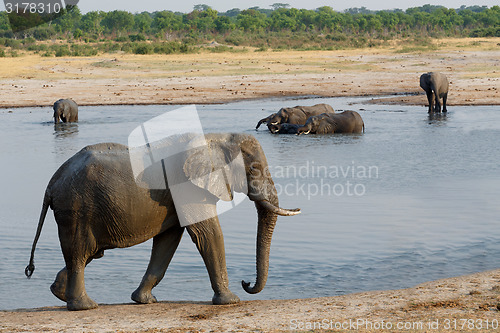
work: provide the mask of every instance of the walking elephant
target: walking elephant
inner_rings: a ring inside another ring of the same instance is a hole
[[[443,112],[447,112],[446,104],[449,84],[447,79],[445,75],[441,73],[435,72],[430,72],[420,75],[420,87],[426,92],[428,103],[428,112],[441,112],[441,106],[440,99],[442,99]]]
[[[84,267],[93,260],[103,256],[105,250],[132,246],[153,238],[152,252],[148,267],[140,285],[132,294],[132,299],[139,303],[157,302],[151,291],[162,279],[185,230],[189,233],[204,261],[214,293],[212,304],[229,304],[239,302],[239,298],[229,290],[223,237],[215,206],[219,200],[231,201],[234,191],[244,193],[254,202],[258,215],[256,262],[257,275],[255,285],[242,281],[243,289],[249,293],[259,293],[267,282],[271,239],[278,215],[289,216],[299,214],[301,209],[287,210],[279,207],[277,192],[269,172],[263,149],[253,136],[241,134],[209,134],[201,137],[205,145],[199,146],[193,144],[200,138],[192,135],[180,136],[169,141],[185,145],[186,149],[174,149],[176,153],[136,173],[135,162],[143,162],[141,158],[134,162],[130,157],[133,149],[120,144],[106,143],[87,146],[64,163],[54,174],[47,187],[29,264],[24,271],[29,278],[34,270],[34,253],[49,206],[53,211],[58,228],[60,242],[66,266],[58,273],[50,289],[55,296],[66,302],[68,310],[83,310],[97,307],[96,303],[87,295],[84,284]],[[144,149],[155,154],[165,148],[162,144],[152,148],[147,144]],[[174,193],[182,195],[187,202],[180,204]],[[229,167],[237,160],[241,161],[239,170]],[[149,186],[162,182],[164,186]],[[173,169],[175,177],[171,178]]]
[[[364,123],[360,115],[355,111],[346,111],[336,114],[323,114],[316,116],[309,117],[304,125],[298,128],[297,132],[298,135],[305,134],[322,134],[345,133],[359,133],[364,132]]]
[[[302,126],[302,125],[295,124],[283,123],[284,124],[268,125],[269,131],[273,134],[297,134],[298,128]]]
[[[257,125],[256,130],[263,122],[267,123],[268,127],[271,125],[281,124],[286,123],[303,125],[310,116],[317,115],[324,113],[333,113],[335,112],[331,106],[326,104],[317,104],[312,106],[299,106],[282,108],[276,113],[272,114],[267,117],[260,120]]]
[[[54,122],[58,124],[60,120],[65,123],[66,122],[78,122],[78,106],[73,100],[69,99],[60,99],[53,104],[54,115]]]

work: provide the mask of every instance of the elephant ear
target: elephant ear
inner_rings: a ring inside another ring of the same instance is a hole
[[[207,146],[198,147],[188,151],[184,164],[183,169],[186,176],[193,184],[208,191],[215,196],[224,201],[231,201],[233,198],[233,190],[239,188],[242,180],[241,167],[242,160],[241,152],[238,145],[227,143],[215,142],[207,140]]]
[[[333,127],[331,123],[325,119],[320,119],[320,123],[316,132],[320,134],[333,133],[334,133],[333,129],[331,128]]]

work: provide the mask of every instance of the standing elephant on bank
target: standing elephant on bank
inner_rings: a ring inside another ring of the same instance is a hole
[[[298,135],[305,134],[322,134],[345,133],[360,133],[364,132],[364,123],[359,113],[352,111],[345,111],[338,114],[322,114],[318,116],[313,116],[308,118],[304,126],[298,128],[297,132]]]
[[[443,112],[447,112],[446,104],[449,84],[447,79],[445,75],[437,72],[429,72],[421,75],[420,80],[420,86],[426,93],[429,107],[428,108],[428,113],[435,112],[441,112],[441,107],[440,98],[443,102]],[[435,106],[433,106],[435,100]]]
[[[54,122],[58,124],[60,120],[65,123],[68,122],[78,122],[78,106],[73,100],[69,99],[60,99],[53,104],[54,113]]]
[[[278,112],[260,120],[256,127],[257,130],[262,123],[266,122],[268,126],[286,123],[293,124],[303,125],[310,116],[317,115],[324,113],[335,113],[334,109],[329,105],[325,104],[317,104],[312,106],[297,106],[293,107],[281,108]]]
[[[130,155],[134,148],[112,143],[105,143],[87,146],[64,163],[54,174],[47,187],[29,264],[25,272],[29,278],[34,270],[34,252],[49,207],[53,210],[58,229],[60,242],[66,265],[57,275],[50,289],[55,296],[66,302],[68,310],[83,310],[97,307],[96,303],[87,295],[84,284],[84,267],[94,259],[102,257],[106,249],[129,247],[153,238],[152,252],[148,268],[139,286],[132,294],[132,299],[139,303],[157,302],[151,291],[162,279],[185,230],[189,233],[204,261],[214,293],[212,304],[229,304],[239,302],[239,298],[229,290],[223,237],[215,206],[219,200],[232,201],[234,191],[245,193],[255,204],[258,215],[256,262],[257,275],[255,285],[242,281],[243,289],[249,293],[259,293],[267,282],[271,239],[278,215],[288,216],[300,213],[300,209],[290,210],[279,208],[277,191],[267,169],[268,165],[262,148],[254,136],[239,134],[209,134],[201,137],[206,144],[202,146],[194,144],[200,138],[187,135],[176,138],[174,143],[190,148],[179,150],[177,144],[174,155],[142,169],[142,173],[137,173]],[[167,149],[165,145],[159,144],[155,147],[147,146],[146,150],[152,155]],[[180,192],[188,202],[181,205],[174,196]],[[227,168],[236,160],[240,160],[239,168]],[[163,187],[145,186],[148,182],[152,184],[164,183]],[[166,170],[169,183],[163,176]],[[173,169],[175,177],[168,175]]]

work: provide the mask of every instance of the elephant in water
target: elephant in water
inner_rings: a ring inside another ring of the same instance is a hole
[[[297,134],[298,130],[298,128],[302,126],[303,125],[296,124],[282,123],[284,124],[268,125],[268,127],[271,133],[276,134]]]
[[[60,99],[53,104],[54,113],[54,122],[58,124],[60,120],[65,123],[68,122],[78,122],[78,106],[73,100],[69,99]]]
[[[50,289],[55,296],[66,302],[68,310],[83,310],[97,307],[96,303],[87,295],[84,284],[84,267],[93,260],[103,256],[105,250],[132,246],[153,238],[152,252],[148,268],[139,286],[132,294],[132,299],[139,303],[157,302],[151,291],[162,279],[185,230],[189,233],[204,261],[214,293],[212,304],[229,304],[239,302],[239,298],[229,290],[223,237],[215,205],[220,200],[231,201],[234,191],[244,193],[254,202],[258,215],[256,262],[257,275],[255,285],[242,281],[243,289],[249,293],[258,293],[263,289],[267,281],[271,240],[278,215],[289,216],[299,214],[301,209],[287,210],[279,207],[278,194],[268,170],[268,165],[262,147],[253,136],[241,134],[208,134],[201,137],[206,144],[202,147],[190,144],[197,138],[189,135],[179,136],[178,142],[191,148],[184,150],[177,149],[174,155],[143,169],[142,173],[136,174],[130,155],[134,148],[114,143],[104,143],[87,146],[64,163],[54,174],[47,187],[29,264],[24,271],[29,278],[34,270],[34,252],[49,206],[53,211],[58,227],[60,242],[66,265],[57,275]],[[184,207],[175,198],[175,188],[180,186],[184,199],[189,201]],[[165,188],[145,186],[150,176],[153,184],[163,182]],[[237,160],[241,160],[239,172],[227,167]],[[173,170],[176,177],[172,178],[167,174]],[[160,145],[153,152],[165,149]],[[163,176],[166,170],[168,181]]]
[[[441,73],[435,72],[430,72],[420,75],[420,86],[426,93],[428,101],[428,112],[430,113],[434,111],[437,112],[441,112],[441,107],[440,98],[443,102],[443,112],[447,112],[446,104],[449,84],[447,79],[445,75]],[[435,100],[435,106],[433,106]]]
[[[346,111],[336,114],[327,114],[327,113],[316,116],[309,117],[304,125],[298,128],[297,132],[298,135],[305,134],[322,134],[345,133],[359,133],[364,132],[364,123],[359,113],[352,111]]]
[[[255,128],[258,129],[261,124],[265,122],[268,126],[273,125],[286,123],[303,125],[310,116],[317,115],[324,113],[333,113],[335,112],[331,106],[326,104],[318,104],[311,106],[299,106],[282,108],[276,113],[272,114],[267,117],[260,120]]]

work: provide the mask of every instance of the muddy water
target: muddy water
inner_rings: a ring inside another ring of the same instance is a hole
[[[424,107],[363,105],[361,98],[295,100],[281,99],[197,106],[205,132],[242,132],[255,135],[264,147],[283,207],[301,207],[303,212],[300,216],[279,218],[272,245],[269,278],[266,288],[258,295],[248,295],[241,289],[240,280],[254,281],[256,216],[254,206],[248,200],[220,217],[225,236],[230,288],[243,299],[297,298],[335,295],[367,290],[409,287],[421,282],[500,267],[500,145],[500,110],[498,106],[452,107],[445,117],[429,118]],[[50,108],[0,109],[0,116],[0,282],[0,309],[28,308],[64,304],[50,294],[49,287],[59,269],[64,266],[52,213],[49,212],[36,252],[36,271],[30,281],[24,275],[46,185],[54,172],[64,161],[86,145],[101,142],[127,143],[128,134],[141,123],[177,107],[173,106],[112,106],[106,107],[81,107],[79,124],[53,127]],[[329,103],[336,109],[356,109],[365,120],[366,134],[360,135],[311,136],[272,135],[263,128],[256,132],[254,128],[257,121],[283,106],[310,105],[322,102]],[[151,244],[147,242],[131,248],[106,251],[104,258],[92,262],[86,270],[86,284],[89,295],[100,303],[121,303],[129,301],[147,266]],[[211,300],[212,292],[204,265],[189,237],[185,235],[164,279],[153,291],[159,300]]]

